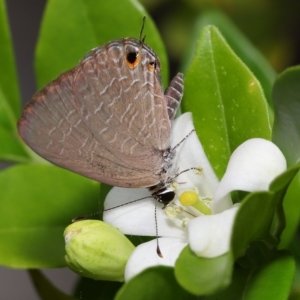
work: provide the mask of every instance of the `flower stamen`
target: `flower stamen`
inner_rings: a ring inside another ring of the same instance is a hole
[[[196,217],[196,216],[189,212],[185,210],[184,210],[182,206],[179,206],[172,202],[171,205],[167,206],[165,210],[165,213],[169,219],[173,221],[178,225],[183,228],[185,228],[187,224],[192,218]],[[187,213],[189,217],[184,216],[186,215]]]

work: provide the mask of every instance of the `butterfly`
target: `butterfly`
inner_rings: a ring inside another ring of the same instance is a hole
[[[62,74],[36,94],[25,108],[18,124],[19,134],[27,145],[42,157],[56,165],[95,180],[111,185],[130,188],[147,187],[155,199],[167,206],[173,199],[176,193],[168,187],[175,173],[172,164],[176,149],[170,147],[170,137],[172,126],[172,120],[175,116],[183,94],[183,76],[180,72],[172,79],[167,89],[163,91],[160,72],[161,68],[159,59],[153,50],[141,39],[143,27],[139,39],[125,38],[112,41],[102,46],[93,49],[72,69]]]

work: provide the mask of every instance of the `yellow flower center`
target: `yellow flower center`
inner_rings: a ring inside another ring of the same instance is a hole
[[[192,191],[186,191],[182,193],[179,197],[179,200],[182,206],[191,206],[198,210],[201,213],[205,215],[211,215],[212,213],[211,208],[203,201],[206,200],[212,200],[208,198],[205,198],[201,199],[201,198],[196,192],[191,190]]]

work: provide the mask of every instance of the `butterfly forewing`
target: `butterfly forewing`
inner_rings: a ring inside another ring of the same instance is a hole
[[[161,152],[169,148],[169,141],[171,126],[167,110],[167,106],[160,82],[159,68],[154,70],[148,67],[149,62],[155,60],[158,66],[159,62],[152,50],[135,39],[125,39],[112,42],[89,53],[76,68],[63,74],[56,80],[49,84],[40,92],[35,95],[30,103],[26,108],[19,123],[19,132],[27,144],[39,154],[48,160],[60,166],[99,181],[123,187],[139,187],[156,185],[161,179],[161,171],[165,163]],[[140,61],[135,67],[131,67],[126,60],[126,54],[133,49],[137,49],[140,56]]]

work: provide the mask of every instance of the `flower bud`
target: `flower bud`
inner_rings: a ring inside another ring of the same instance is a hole
[[[65,259],[68,266],[71,269],[82,276],[98,280],[124,281],[124,272],[127,261],[135,247],[117,228],[113,227],[106,223],[96,220],[85,220],[73,223],[66,228],[64,233],[66,254]]]

